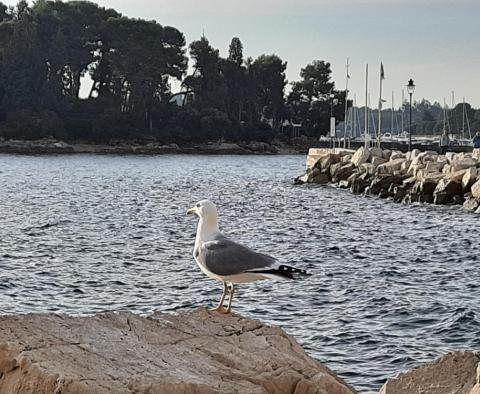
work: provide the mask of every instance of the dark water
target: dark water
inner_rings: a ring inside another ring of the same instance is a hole
[[[290,179],[302,172],[305,158],[301,156],[260,157],[256,156],[45,156],[37,157],[0,155],[0,313],[48,312],[87,313],[109,310],[126,310],[143,313],[155,310],[172,311],[216,304],[221,294],[221,284],[206,278],[199,270],[191,257],[196,221],[185,216],[185,210],[198,199],[209,198],[218,204],[222,229],[232,237],[262,251],[310,270],[314,276],[303,282],[264,282],[239,286],[234,306],[237,312],[282,326],[297,338],[310,354],[333,369],[362,392],[376,392],[387,377],[453,349],[480,349],[480,242],[479,217],[453,208],[439,208],[399,205],[380,200],[359,197],[327,187],[293,187]]]

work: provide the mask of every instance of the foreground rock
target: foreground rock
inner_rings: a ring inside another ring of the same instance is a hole
[[[480,394],[480,353],[474,352],[452,352],[438,359],[431,363],[418,367],[410,371],[400,374],[396,377],[388,380],[382,388],[379,394],[412,394],[416,393],[427,394]]]
[[[457,153],[449,152],[444,155],[439,155],[433,151],[422,152],[415,150],[406,153],[361,147],[356,151],[341,149],[311,149],[307,161],[307,169],[304,175],[295,179],[296,184],[310,183],[319,184],[334,184],[342,188],[349,188],[355,194],[364,194],[376,195],[382,198],[389,198],[396,202],[413,203],[456,204],[463,205],[466,210],[480,212],[480,150],[475,149],[473,153]]]
[[[279,328],[266,326],[260,322],[235,315],[229,316],[215,314],[201,309],[176,316],[157,313],[147,318],[128,313],[109,313],[88,317],[50,315],[0,316],[0,394],[60,393],[65,394],[96,393],[228,393],[240,392],[251,393],[296,393],[349,394],[355,392],[329,369],[307,356],[295,340]]]

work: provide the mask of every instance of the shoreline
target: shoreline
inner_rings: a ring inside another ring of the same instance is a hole
[[[273,155],[300,154],[305,155],[312,141],[299,141],[293,144],[287,144],[277,141],[270,144],[262,142],[238,143],[212,143],[179,145],[174,143],[168,144],[149,143],[145,144],[122,142],[114,144],[95,144],[79,143],[71,144],[51,138],[46,139],[29,141],[21,140],[0,141],[0,153],[13,154],[94,154],[150,155],[173,154],[188,154],[211,155],[219,154],[238,155]]]

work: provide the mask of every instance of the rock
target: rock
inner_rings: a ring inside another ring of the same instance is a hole
[[[294,185],[299,185],[307,183],[309,178],[309,174],[307,172],[305,175],[299,176],[294,179]]]
[[[50,314],[38,315],[0,316],[0,394],[20,393],[24,394],[47,393],[78,394],[83,393],[113,394],[140,393],[272,393],[314,393],[353,394],[353,390],[330,370],[308,356],[294,339],[278,328],[236,315],[222,315],[200,309],[193,312],[176,315],[158,313],[145,317],[124,312],[82,317]]]
[[[466,198],[463,204],[463,208],[470,211],[476,211],[480,206],[480,199],[478,199],[473,197],[470,197]]]
[[[453,197],[455,195],[461,195],[462,193],[462,184],[449,179],[441,179],[438,183],[435,189],[434,194],[446,193],[448,195]]]
[[[353,194],[360,194],[364,193],[370,182],[369,180],[371,176],[370,174],[366,173],[362,173],[353,180],[351,184],[351,188],[350,189]]]
[[[467,171],[466,169],[463,169],[450,174],[448,178],[455,182],[462,183],[463,179],[464,176]]]
[[[477,163],[475,160],[469,158],[465,158],[460,160],[455,160],[451,165],[451,171],[455,172],[460,170],[467,169],[471,167],[475,167]]]
[[[478,171],[476,167],[472,167],[472,168],[467,169],[462,179],[462,185],[464,193],[470,191],[471,187],[476,181],[478,175]]]
[[[455,157],[457,154],[453,152],[447,152],[445,155],[445,157],[449,164],[450,164],[454,161]]]
[[[427,162],[436,162],[438,155],[438,153],[434,151],[424,151],[426,152],[422,152],[415,157],[415,159],[425,165],[426,165]]]
[[[472,159],[477,160],[475,161],[480,161],[480,148],[475,148],[477,149],[473,149],[472,155]]]
[[[407,160],[413,161],[421,152],[419,149],[414,149],[411,151],[407,152],[405,157],[406,157]]]
[[[408,160],[405,160],[402,164],[400,170],[404,171],[402,172],[407,172],[410,167],[412,162]]]
[[[319,159],[312,167],[317,168],[324,172],[329,171],[329,170],[332,165],[340,162],[340,155],[335,153],[329,153]]]
[[[386,163],[382,164],[377,167],[377,171],[378,173],[387,174],[392,174],[396,171],[400,170],[405,160],[404,158],[400,158],[398,159],[392,160]]]
[[[381,157],[379,157],[375,156],[371,158],[371,164],[376,167],[379,165],[387,162],[387,160]]]
[[[371,163],[363,163],[359,168],[360,173],[366,173],[370,175],[373,175],[375,172],[375,166]]]
[[[391,184],[400,185],[403,183],[403,179],[401,177],[390,175],[377,174],[373,179],[370,184],[369,194],[379,194],[382,189],[388,190]]]
[[[367,162],[370,156],[370,152],[367,148],[363,147],[360,147],[355,153],[350,161],[357,167]]]
[[[325,173],[321,172],[317,174],[312,176],[310,182],[316,184],[318,184],[322,185],[330,183],[331,180],[329,175]]]
[[[341,157],[341,163],[344,164],[348,164],[350,161],[351,163],[352,155],[348,154]]]
[[[329,169],[329,173],[331,178],[333,179],[337,171],[342,167],[342,163],[338,162],[339,163],[332,164]]]
[[[425,171],[428,172],[440,172],[442,171],[445,164],[444,162],[427,162],[425,167]]]
[[[350,185],[348,181],[349,180],[342,180],[338,183],[338,187],[340,188],[344,188],[345,189],[350,187]]]
[[[479,386],[477,371],[477,367],[480,361],[480,354],[476,352],[452,352],[432,362],[400,374],[393,378],[388,379],[378,394],[474,394],[473,389]]]
[[[392,183],[393,188],[392,190],[393,200],[396,202],[401,202],[405,198],[408,193],[410,189],[409,185],[404,184],[402,185],[394,185]]]
[[[381,148],[373,147],[371,148],[370,149],[370,158],[372,159],[373,157],[382,158],[383,158],[383,150]]]
[[[354,165],[351,162],[340,167],[335,173],[333,177],[337,180],[339,181],[346,180],[351,176],[354,170],[356,170]]]
[[[389,159],[391,161],[396,160],[401,158],[405,158],[404,154],[402,152],[398,151],[393,151],[390,156]]]
[[[383,150],[383,152],[382,157],[387,160],[389,160],[392,154],[392,152],[393,151],[385,149],[387,150]]]
[[[480,198],[480,180],[478,180],[471,186],[471,190],[472,196],[476,198]]]

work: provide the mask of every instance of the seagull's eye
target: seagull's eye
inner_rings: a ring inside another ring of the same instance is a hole
[[[196,207],[199,208],[200,208],[200,204],[197,204]]]

